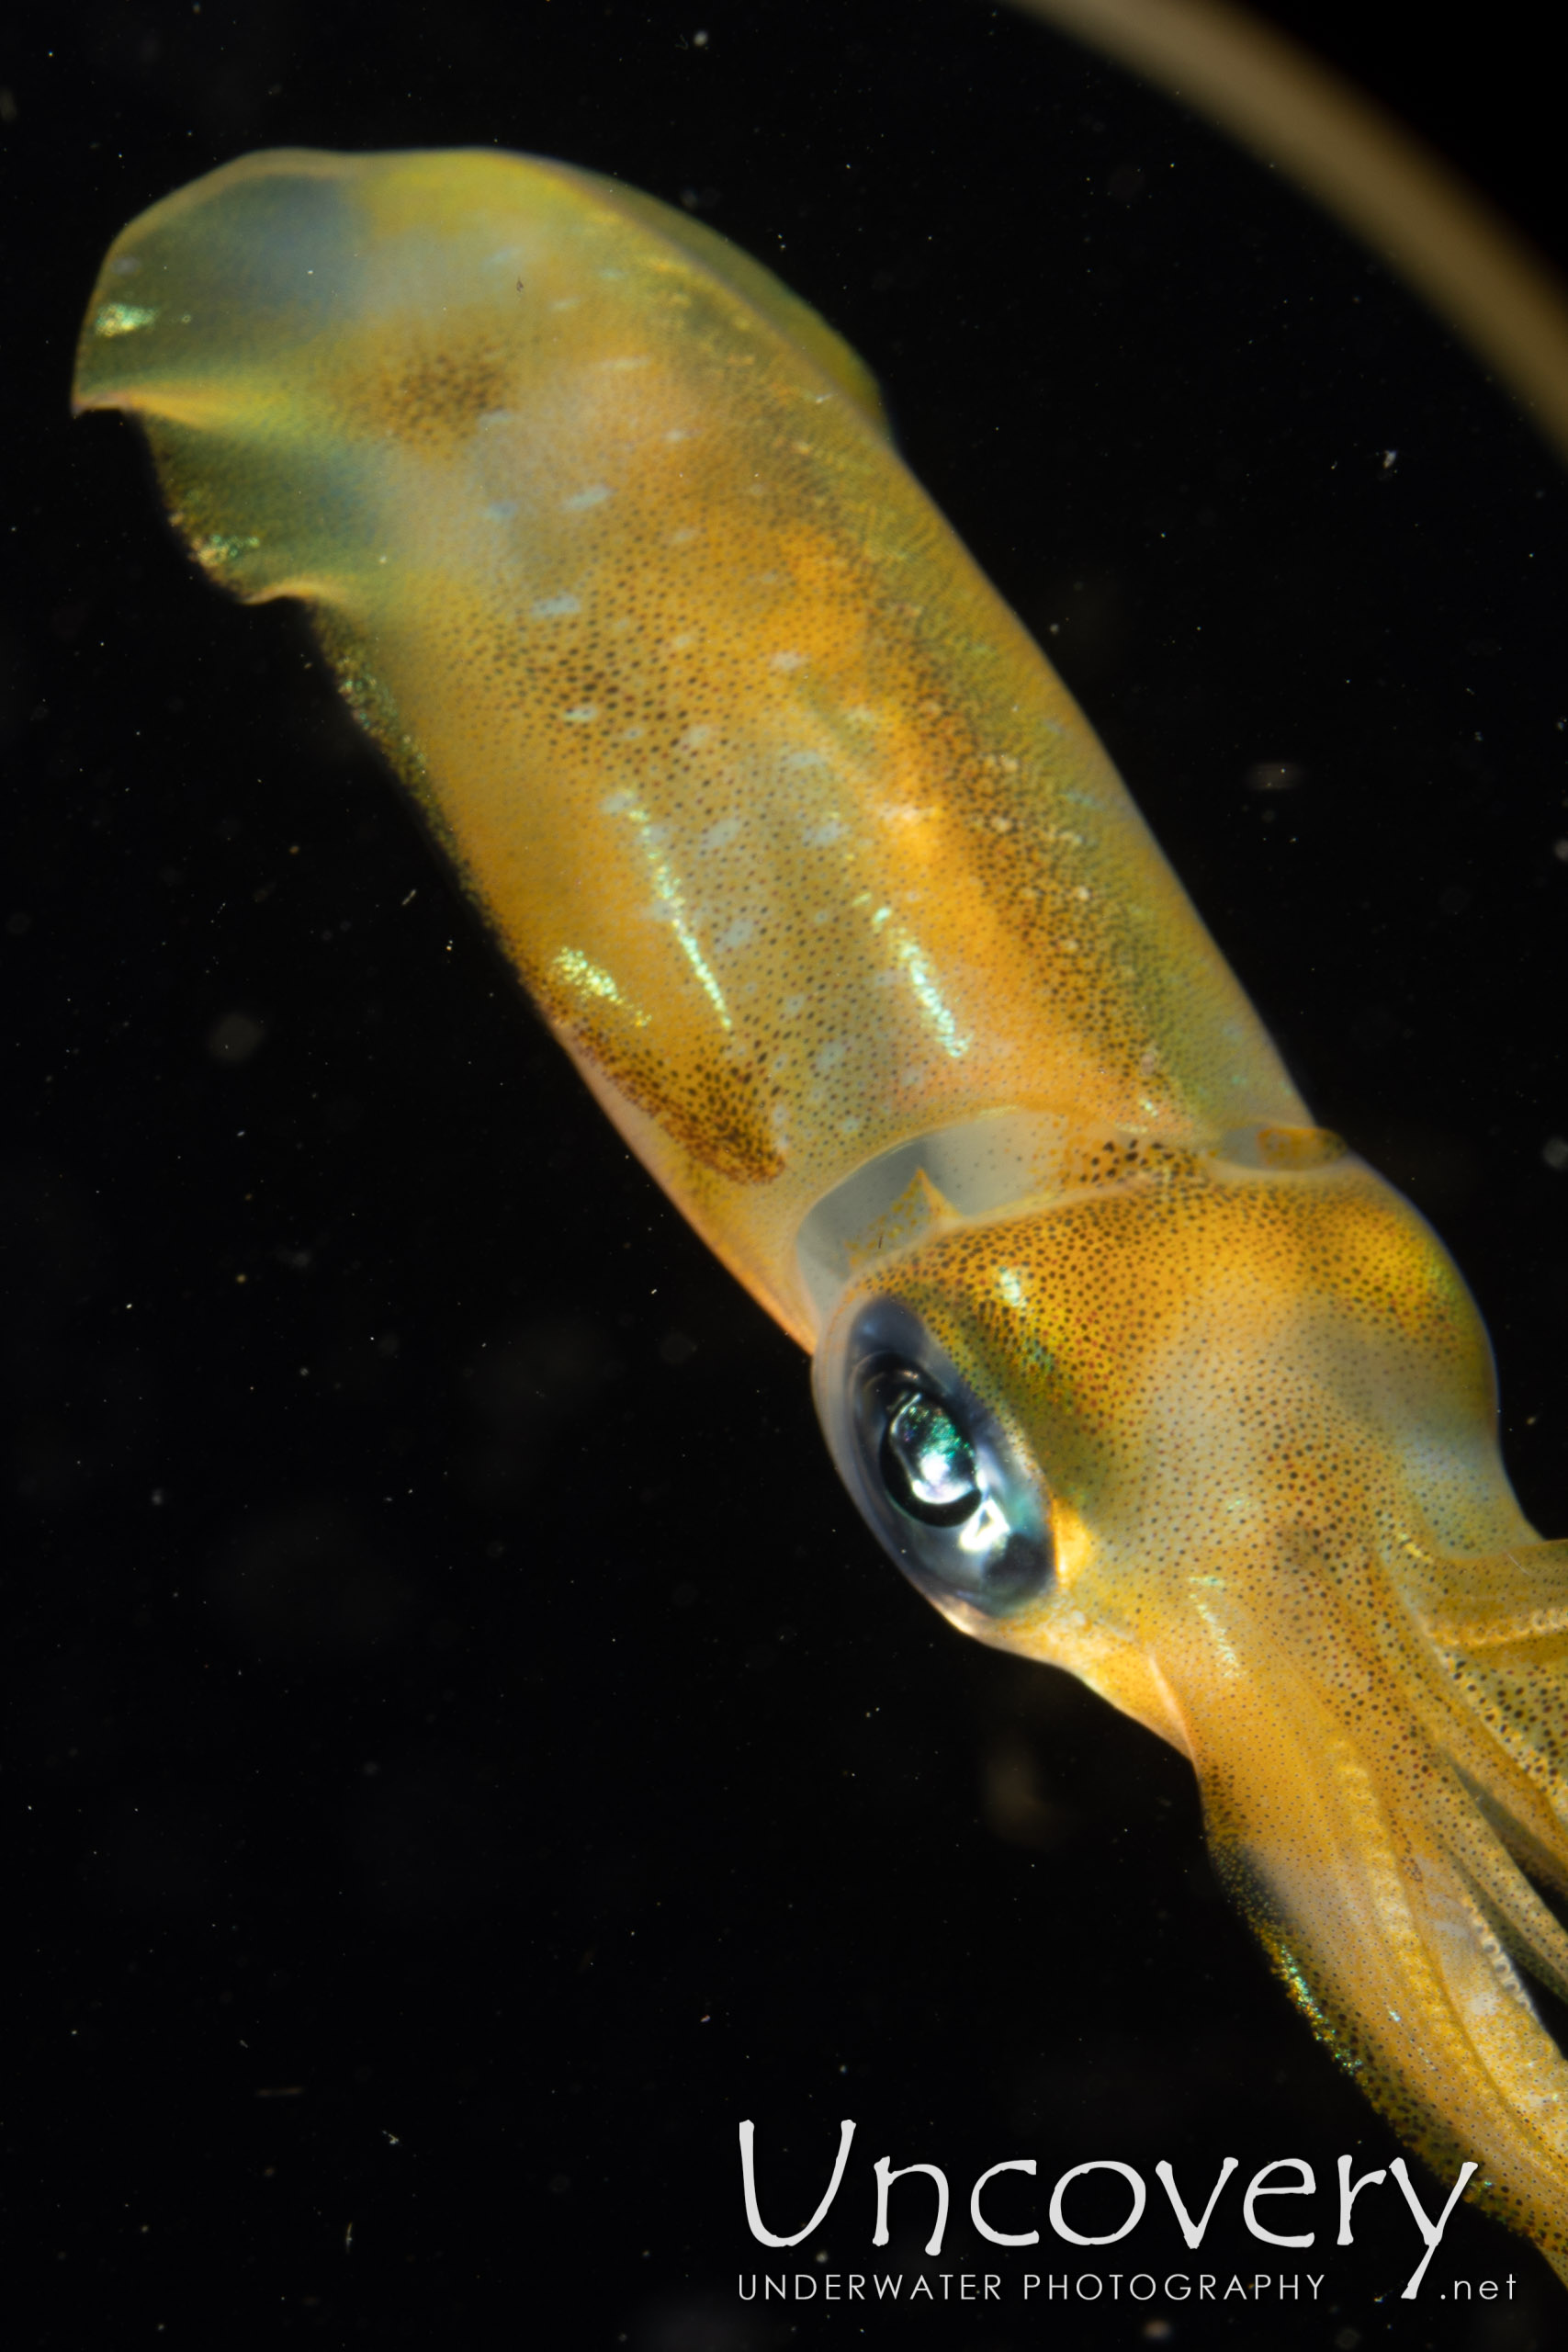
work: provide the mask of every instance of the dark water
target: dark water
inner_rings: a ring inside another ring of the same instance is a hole
[[[611,1136],[443,879],[287,611],[226,605],[174,548],[127,430],[62,414],[75,322],[108,237],[166,188],[252,145],[488,142],[555,153],[693,204],[818,302],[882,374],[911,461],[1076,687],[1316,1104],[1434,1217],[1476,1286],[1499,1350],[1509,1461],[1533,1518],[1568,1531],[1567,1204],[1563,920],[1568,890],[1564,476],[1474,367],[1360,253],[1176,111],[1009,17],[947,5],[253,6],[40,13],[10,61],[6,695],[6,2324],[17,2345],[437,2342],[730,2352],[838,2339],[991,2352],[1029,2345],[1438,2346],[1511,2352],[1562,2340],[1562,2294],[1529,2250],[1471,2214],[1454,2221],[1418,2307],[1395,2300],[1419,2246],[1391,2187],[1347,2252],[1332,2245],[1335,2157],[1384,2165],[1394,2145],[1292,2013],[1212,1879],[1187,1768],[1064,1679],[963,1645],[907,1589],[852,1518],[816,1436],[801,1360],[706,1257]],[[1387,27],[1292,12],[1465,153],[1562,253],[1548,84],[1529,13],[1505,6],[1462,52],[1404,54]],[[985,2165],[1032,2155],[1040,2180],[998,2188],[998,2218],[1028,2228],[1066,2166],[1100,2155],[1206,2183],[1225,2153],[1243,2162],[1200,2265],[1155,2210],[1127,2245],[1002,2256],[973,2235],[967,2188]],[[738,2275],[919,2270],[923,2184],[896,2192],[894,2245],[873,2254],[871,2160],[941,2163],[955,2195],[945,2270],[1003,2275],[999,2305],[740,2304]],[[757,2119],[768,2219],[798,2227],[821,2192],[842,2115],[860,2125],[847,2185],[819,2236],[770,2263],[743,2225],[735,2133]],[[1280,2154],[1316,2168],[1311,2254],[1264,2249],[1239,2226],[1240,2184]],[[1111,2301],[1111,2270],[1301,2276],[1303,2303]],[[1023,2270],[1106,2278],[1100,2304],[1021,2302]],[[1453,2282],[1514,2277],[1513,2303],[1439,2301]]]

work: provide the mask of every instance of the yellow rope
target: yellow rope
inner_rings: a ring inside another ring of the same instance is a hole
[[[1540,431],[1568,458],[1568,288],[1492,206],[1422,141],[1287,35],[1224,0],[1014,0],[1014,5],[1164,88],[1292,178],[1400,273],[1472,347],[1520,401]]]

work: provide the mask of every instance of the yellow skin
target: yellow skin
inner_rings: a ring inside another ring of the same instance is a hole
[[[1568,2075],[1506,1955],[1568,1991],[1568,1941],[1517,1866],[1567,1887],[1568,1546],[1538,1544],[1502,1473],[1486,1339],[1456,1268],[1417,1216],[1311,1117],[1079,711],[902,467],[854,356],[764,270],[683,217],[590,174],[494,153],[345,158],[284,151],[241,160],[152,209],[110,251],[83,330],[76,404],[130,411],[148,434],[175,522],[208,571],[243,598],[303,597],[350,701],[398,766],[539,1006],[612,1116],[713,1249],[817,1358],[818,1399],[840,1467],[897,1557],[965,1631],[1071,1670],[1191,1757],[1219,1860],[1303,2009],[1412,2143],[1536,2241],[1568,2276]],[[1049,1570],[1010,1599],[919,1568],[854,1446],[864,1333],[891,1301],[924,1336],[940,1391],[990,1426]]]

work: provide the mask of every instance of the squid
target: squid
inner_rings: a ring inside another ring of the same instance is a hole
[[[1408,2143],[1568,2272],[1568,2069],[1537,2015],[1520,1967],[1568,1997],[1568,1938],[1536,1887],[1568,1888],[1568,1544],[1540,1541],[1506,1483],[1487,1337],[1456,1266],[1423,1218],[1312,1114],[1074,700],[900,462],[870,374],[826,323],[757,263],[694,220],[587,171],[491,151],[353,156],[282,150],[243,158],[152,206],[105,260],[79,344],[75,406],[126,411],[145,433],[175,526],[209,575],[243,601],[301,600],[352,709],[386,753],[541,1013],[612,1120],[713,1250],[807,1351],[826,1442],[856,1505],[897,1566],[962,1633],[1069,1671],[1191,1759],[1218,1867],[1306,2019]]]

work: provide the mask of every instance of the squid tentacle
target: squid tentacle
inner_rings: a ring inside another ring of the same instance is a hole
[[[1568,1990],[1568,1936],[1523,1874],[1517,1849],[1568,1870],[1568,1826],[1546,1799],[1544,1753],[1529,1770],[1523,1734],[1506,1743],[1486,1701],[1403,1603],[1374,1562],[1349,1572],[1302,1557],[1279,1579],[1270,1613],[1233,1599],[1223,1627],[1232,1668],[1221,1707],[1201,1662],[1165,1669],[1186,1715],[1220,1871],[1311,2024],[1397,2131],[1450,2180],[1467,2157],[1481,2167],[1467,2194],[1500,2219],[1529,2233],[1568,2280],[1568,2065],[1540,2020],[1516,1961],[1560,1995]]]

